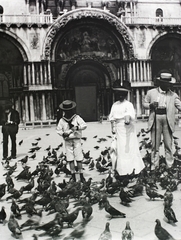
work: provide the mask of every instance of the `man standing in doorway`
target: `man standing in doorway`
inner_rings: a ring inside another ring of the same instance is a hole
[[[170,73],[166,72],[165,73],[161,73],[159,78],[157,78],[158,82],[158,87],[148,91],[143,101],[143,105],[146,109],[150,109],[150,113],[148,123],[148,128],[151,132],[152,149],[151,156],[152,163],[151,164],[151,170],[155,170],[155,167],[159,167],[159,149],[161,140],[161,136],[163,136],[164,147],[165,151],[165,157],[166,163],[168,168],[171,168],[174,162],[172,151],[172,147],[173,133],[175,129],[175,116],[176,108],[181,112],[181,102],[177,94],[170,90],[171,87],[175,80]]]

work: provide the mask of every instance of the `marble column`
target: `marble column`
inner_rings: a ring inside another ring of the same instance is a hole
[[[30,105],[30,119],[32,122],[35,121],[34,107],[34,104],[33,95],[34,94],[30,93],[29,101]]]
[[[46,119],[46,109],[45,104],[46,106],[45,99],[45,95],[46,94],[42,93],[42,107],[41,105],[42,109],[42,117],[41,117],[44,122]]]

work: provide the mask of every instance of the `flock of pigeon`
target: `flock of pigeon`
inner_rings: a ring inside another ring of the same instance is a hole
[[[99,157],[95,159],[91,156],[91,151],[83,152],[84,157],[83,166],[85,171],[96,171],[101,177],[101,181],[95,181],[91,176],[83,182],[78,181],[74,182],[70,180],[71,175],[62,143],[54,148],[49,145],[44,150],[44,156],[41,160],[37,157],[38,151],[42,148],[41,143],[41,137],[37,138],[32,143],[26,155],[15,161],[8,159],[2,162],[4,182],[0,182],[0,216],[1,230],[8,227],[10,235],[14,238],[23,238],[24,233],[29,230],[33,231],[32,239],[37,240],[43,237],[48,237],[48,239],[62,239],[66,240],[75,239],[86,239],[86,230],[91,222],[94,218],[94,206],[98,206],[99,211],[104,211],[108,219],[106,222],[105,227],[100,234],[98,240],[116,240],[111,231],[111,218],[126,218],[126,212],[123,212],[111,204],[112,197],[118,197],[119,202],[126,207],[130,207],[133,201],[138,201],[139,197],[143,196],[152,201],[159,199],[163,202],[163,212],[168,224],[176,225],[178,221],[176,214],[173,209],[174,199],[174,191],[178,190],[178,187],[181,182],[180,175],[181,161],[180,148],[178,145],[178,138],[174,137],[175,154],[174,152],[175,161],[173,169],[167,169],[164,156],[160,156],[160,166],[153,172],[150,171],[151,158],[151,142],[145,130],[141,129],[137,136],[141,138],[140,145],[140,151],[144,149],[145,153],[143,158],[145,165],[145,169],[137,176],[133,169],[132,173],[122,177],[116,170],[112,170],[111,156],[110,153],[111,149],[108,145],[104,150],[100,150],[101,143],[106,142],[111,136],[104,138],[99,138],[96,134],[94,137],[97,143],[94,149],[99,152]],[[175,239],[166,229],[161,226],[161,220],[155,217],[155,229],[154,234],[160,240],[171,240]],[[132,240],[136,237],[130,223],[127,219],[126,226],[121,230],[119,239],[126,240]],[[35,169],[31,170],[31,160],[38,162]],[[68,227],[72,230],[65,237],[64,232]],[[19,143],[19,147],[23,147],[23,139]],[[77,222],[78,217],[81,213],[81,221]],[[165,190],[164,194],[159,193],[160,189]],[[87,137],[83,137],[82,141],[88,141]],[[17,181],[21,187],[17,189]],[[9,206],[8,212],[5,206]]]

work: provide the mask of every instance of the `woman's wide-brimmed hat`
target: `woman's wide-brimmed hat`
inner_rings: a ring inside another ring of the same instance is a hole
[[[161,73],[160,72],[160,77],[157,78],[158,81],[162,83],[167,83],[172,84],[176,82],[175,78],[173,78],[171,73],[165,73],[167,72],[163,73],[165,72]]]
[[[112,88],[114,92],[115,91],[119,91],[126,92],[131,91],[131,86],[130,82],[125,80],[121,82],[120,80],[116,80],[113,84]]]
[[[70,110],[75,108],[76,107],[76,103],[73,101],[70,100],[66,100],[62,102],[59,106],[60,109],[65,110]]]

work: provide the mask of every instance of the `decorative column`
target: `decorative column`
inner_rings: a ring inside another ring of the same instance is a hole
[[[25,63],[24,68],[23,74],[24,76],[24,85],[27,85],[27,67]]]
[[[129,73],[130,77],[130,81],[131,83],[133,79],[132,78],[132,65],[133,64],[129,63]]]
[[[42,107],[41,105],[42,111],[42,117],[41,117],[44,122],[46,119],[46,114],[45,101],[45,95],[46,94],[42,93]]]
[[[136,73],[135,62],[133,62],[133,81],[135,82],[136,77]]]
[[[29,114],[28,101],[28,97],[29,96],[25,95],[25,120],[24,118],[25,122],[26,122],[30,120],[29,118]]]
[[[39,83],[41,86],[44,82],[43,73],[43,67],[41,62],[40,64],[40,76]]]
[[[32,85],[35,85],[35,66],[33,62],[32,65]]]
[[[144,75],[144,81],[147,81],[147,78],[146,69],[147,71],[146,67],[146,63],[147,62],[143,61],[143,65]]]
[[[140,61],[140,81],[143,81],[143,61]]]
[[[32,84],[31,79],[31,67],[29,63],[28,66],[28,85],[31,85]]]
[[[51,73],[50,66],[50,62],[48,60],[48,73],[47,80],[47,84],[50,84],[51,82]]]
[[[29,98],[30,102],[30,119],[32,122],[35,121],[34,108],[33,94],[31,93]]]
[[[139,90],[137,87],[136,92],[136,107],[137,117],[141,115],[141,110],[140,101],[140,97]]]

